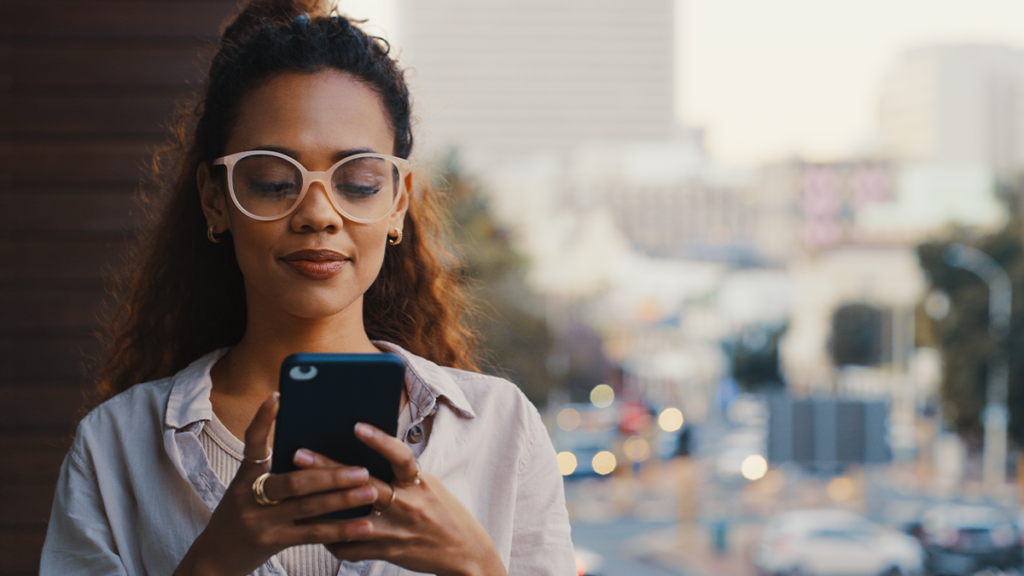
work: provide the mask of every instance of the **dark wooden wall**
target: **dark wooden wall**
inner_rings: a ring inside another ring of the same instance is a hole
[[[71,438],[89,378],[82,356],[97,349],[92,333],[103,292],[104,268],[116,264],[127,240],[139,225],[133,198],[152,149],[164,141],[176,100],[199,84],[221,24],[236,8],[236,0],[65,0],[19,1],[0,0],[0,574],[36,574],[57,474]]]

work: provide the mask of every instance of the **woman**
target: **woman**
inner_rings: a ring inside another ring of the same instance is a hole
[[[407,160],[411,151],[410,102],[404,79],[382,41],[368,37],[345,18],[309,12],[312,7],[270,2],[250,4],[224,32],[193,127],[178,129],[180,157],[150,236],[137,247],[112,324],[111,357],[99,380],[106,401],[83,418],[61,473],[42,559],[42,574],[409,574],[570,574],[574,568],[561,480],[551,443],[535,409],[511,383],[473,372],[469,333],[461,326],[462,301],[451,256],[439,244],[435,200],[426,190],[415,191]],[[269,476],[271,431],[278,406],[277,375],[282,360],[292,352],[383,352],[397,353],[407,367],[396,439],[364,423],[356,426],[356,436],[391,462],[396,481],[387,484],[356,468],[301,449],[292,457],[299,471]],[[343,521],[314,520],[323,513],[368,505],[376,511],[368,517]]]

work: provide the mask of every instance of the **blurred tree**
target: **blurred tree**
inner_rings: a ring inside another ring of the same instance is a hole
[[[785,385],[779,367],[779,343],[788,326],[784,324],[780,326],[758,325],[745,330],[740,336],[723,341],[723,345],[730,360],[732,375],[742,390],[750,392],[781,388]]]
[[[989,363],[1000,353],[1006,353],[1009,362],[1008,405],[1010,416],[1009,434],[1018,445],[1024,444],[1024,332],[1024,250],[1020,217],[1011,211],[1011,220],[1000,232],[980,237],[972,237],[963,231],[956,231],[943,240],[921,244],[917,249],[920,264],[930,279],[930,292],[918,308],[918,333],[924,341],[940,349],[943,359],[943,374],[940,389],[943,416],[950,425],[962,435],[977,437],[981,435],[981,416],[986,400],[986,382]],[[1002,344],[1003,350],[989,332],[989,291],[987,285],[977,276],[965,270],[948,266],[942,257],[946,248],[955,242],[980,249],[997,261],[1011,277],[1013,296],[1010,332]]]
[[[827,345],[828,351],[834,365],[838,367],[851,365],[866,366],[877,366],[887,361],[890,339],[887,335],[891,325],[891,312],[866,303],[848,303],[840,306],[834,311],[831,322],[831,331]]]
[[[605,383],[611,386],[619,397],[622,393],[623,375],[621,367],[612,367],[604,353],[601,337],[581,318],[576,310],[570,308],[565,310],[560,333],[560,351],[564,356],[563,379],[561,383],[568,394],[569,400],[575,402],[589,402],[592,389],[598,384]]]
[[[509,233],[494,220],[480,183],[467,176],[460,167],[456,154],[452,151],[442,163],[440,177],[447,189],[454,242],[461,258],[462,272],[468,283],[475,308],[472,326],[479,334],[485,372],[507,378],[518,385],[535,405],[542,406],[546,403],[549,390],[559,384],[547,370],[547,360],[554,341],[541,311],[539,299],[525,284],[526,261],[512,246]]]

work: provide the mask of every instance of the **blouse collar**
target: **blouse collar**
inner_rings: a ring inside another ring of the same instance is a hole
[[[414,421],[429,414],[436,408],[438,400],[443,400],[464,418],[475,418],[476,414],[464,393],[447,369],[407,351],[395,344],[384,341],[373,341],[377,347],[400,357],[406,365],[406,385],[412,409],[412,417]],[[172,377],[172,384],[165,416],[165,425],[178,430],[200,421],[212,420],[213,412],[211,400],[212,383],[210,372],[215,363],[229,351],[229,346],[211,352],[196,360]]]

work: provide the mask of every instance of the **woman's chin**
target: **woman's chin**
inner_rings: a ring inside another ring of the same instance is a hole
[[[284,312],[288,315],[299,319],[311,321],[338,319],[346,316],[350,313],[361,311],[361,297],[353,301],[349,298],[335,297],[330,297],[326,295],[317,295],[317,296],[285,303]]]

